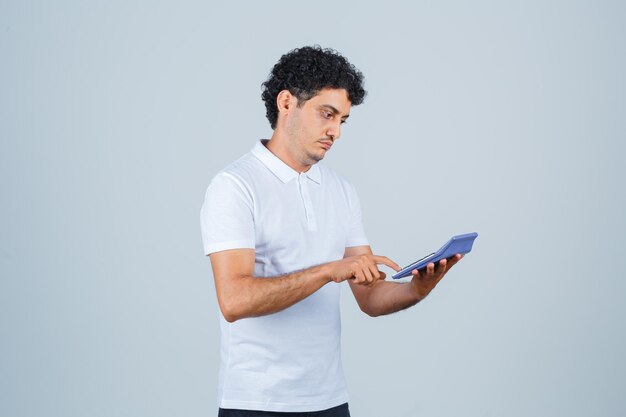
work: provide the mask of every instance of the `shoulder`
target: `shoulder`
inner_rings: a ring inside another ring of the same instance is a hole
[[[255,179],[262,172],[263,167],[259,160],[250,152],[229,164],[217,173],[211,180],[209,188],[214,187],[233,185],[236,185],[241,188],[246,189],[250,189]]]
[[[256,176],[263,167],[259,160],[250,152],[249,152],[229,164],[216,174],[216,177],[224,176],[228,176],[242,179],[253,178]]]

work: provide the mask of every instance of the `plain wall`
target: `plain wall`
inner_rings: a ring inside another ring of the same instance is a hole
[[[218,313],[209,260],[202,255],[198,213],[209,180],[225,165],[249,150],[257,139],[271,136],[259,88],[279,56],[295,47],[316,44],[337,49],[363,71],[369,93],[363,105],[356,107],[325,162],[356,184],[363,205],[365,227],[374,250],[404,265],[438,247],[454,233],[479,232],[474,251],[452,270],[429,297],[411,310],[376,319],[362,315],[348,289],[342,294],[343,354],[353,416],[614,416],[626,414],[624,394],[626,295],[624,157],[626,102],[626,7],[619,1],[421,2],[60,2],[1,1],[0,12],[0,416],[214,416],[217,408]]]

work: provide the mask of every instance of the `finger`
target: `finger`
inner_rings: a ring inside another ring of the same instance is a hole
[[[374,255],[373,258],[376,264],[383,264],[395,270],[396,272],[401,270],[401,267],[396,263],[385,256],[380,256]]]
[[[373,275],[371,270],[367,267],[364,267],[362,272],[367,283],[369,284],[375,281],[374,275]]]
[[[421,272],[420,274],[419,270],[415,269],[411,271],[411,274],[415,277],[421,277]]]
[[[431,262],[427,264],[426,273],[428,275],[433,275],[434,273],[435,268],[435,264]]]
[[[372,264],[370,265],[369,266],[369,270],[371,273],[375,281],[379,279],[380,279],[380,275],[381,273],[378,269],[376,264]]]
[[[443,273],[446,271],[448,262],[447,263],[447,259],[444,258],[439,261],[438,270],[437,272],[439,273]]]
[[[372,284],[378,280],[380,275],[378,270],[376,264],[371,256],[366,257],[362,258],[362,266],[363,272],[365,277],[368,282],[368,286]]]
[[[449,264],[449,268],[453,265],[455,264],[463,258],[463,255],[461,254],[456,254],[450,259]]]
[[[384,272],[380,271],[379,272],[379,280],[385,280],[386,278],[386,274]]]
[[[363,271],[362,271],[357,274],[359,280],[355,281],[358,285],[369,286],[373,283],[372,282],[368,280],[368,279]]]
[[[457,254],[447,259],[447,265],[446,270],[450,270],[463,256],[461,254]]]

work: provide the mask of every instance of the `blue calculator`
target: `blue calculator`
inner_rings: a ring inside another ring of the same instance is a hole
[[[452,257],[456,254],[468,254],[472,249],[473,244],[478,234],[474,232],[460,235],[454,236],[436,252],[435,252],[420,259],[405,267],[394,275],[391,278],[396,279],[403,278],[411,275],[411,271],[425,269],[429,262],[436,263],[442,259]]]

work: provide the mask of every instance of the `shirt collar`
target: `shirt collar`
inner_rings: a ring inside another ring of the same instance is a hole
[[[286,183],[299,176],[299,173],[290,167],[270,151],[265,145],[268,140],[264,139],[257,141],[251,152],[275,175],[284,183]],[[321,184],[321,172],[318,165],[314,164],[305,172],[302,174],[304,175],[318,184]]]

